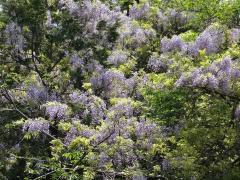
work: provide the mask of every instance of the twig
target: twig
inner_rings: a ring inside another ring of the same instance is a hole
[[[52,171],[48,173],[40,176],[34,179],[35,180],[40,179],[54,173],[55,172],[57,171]]]

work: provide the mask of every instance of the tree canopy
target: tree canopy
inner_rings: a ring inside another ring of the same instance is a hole
[[[101,0],[0,0],[0,156],[0,179],[25,179],[94,179],[99,180],[118,179],[149,180],[153,179],[220,180],[233,180],[240,179],[240,0],[232,0]]]

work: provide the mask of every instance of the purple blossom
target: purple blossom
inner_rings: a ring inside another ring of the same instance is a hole
[[[211,75],[213,76],[208,77],[208,82],[207,83],[211,90],[212,89],[217,89],[218,88],[218,84],[219,84],[218,80],[215,76]]]
[[[166,171],[167,170],[171,167],[171,165],[169,161],[170,160],[164,159],[163,159],[161,164],[162,168],[162,170]]]
[[[105,98],[114,97],[126,97],[132,90],[132,82],[125,78],[124,74],[122,72],[109,70],[105,72],[98,75],[94,76],[90,79],[90,83],[91,83],[94,90],[95,91],[101,91],[101,95]]]
[[[196,77],[196,78],[191,81],[193,81],[192,86],[198,87],[196,86],[201,86],[201,85],[203,81],[204,77],[200,76]]]
[[[150,134],[154,134],[154,133],[157,129],[157,127],[155,123],[150,123],[145,120],[141,120],[141,121],[137,123],[136,128],[136,134],[138,138],[139,136],[139,138],[144,136],[149,137],[152,135]]]
[[[136,19],[141,19],[146,18],[148,17],[149,9],[150,8],[149,3],[145,3],[142,7],[137,7],[137,4],[134,4],[130,9],[129,14],[131,18]]]
[[[142,175],[137,175],[139,176],[136,175],[134,176],[133,176],[132,180],[147,180],[147,178],[146,177]]]
[[[210,34],[206,32],[205,32],[203,33],[197,38],[195,43],[197,48],[197,49],[202,50],[206,49],[206,51],[208,54],[216,52],[217,50],[216,43],[215,45],[212,39],[211,34]]]
[[[72,103],[76,103],[85,102],[87,101],[85,98],[83,99],[79,92],[75,91],[69,95],[70,98]],[[84,97],[86,97],[85,95]]]
[[[198,56],[199,54],[199,50],[205,50],[207,54],[210,54],[218,52],[224,42],[224,35],[221,29],[218,28],[214,26],[209,26],[206,30],[201,33],[194,42],[185,43],[180,37],[175,35],[170,39],[169,39],[165,37],[161,40],[161,51],[164,53],[174,51],[181,52],[185,54],[188,54],[194,57]]]
[[[45,107],[45,111],[47,116],[51,119],[52,119],[52,120],[56,118],[58,119],[62,119],[67,116],[68,106],[65,104],[59,103],[61,102],[54,101],[52,102],[48,102],[41,107]]]
[[[126,52],[119,50],[115,51],[114,50],[110,56],[109,56],[107,60],[109,64],[118,65],[122,64],[123,63],[127,62],[129,54]]]
[[[28,88],[26,93],[28,98],[34,101],[39,102],[44,102],[48,100],[50,98],[48,98],[49,96],[47,90],[43,87],[42,87],[35,85],[31,84]]]
[[[149,68],[155,72],[163,72],[167,70],[167,66],[166,63],[163,62],[163,59],[162,59],[158,56],[154,54],[155,55],[153,55],[149,58],[148,65],[147,64],[148,68]]]
[[[41,118],[38,118],[34,119],[30,119],[27,121],[25,123],[23,127],[23,131],[26,132],[44,132],[49,133],[49,123],[45,120]]]
[[[37,104],[42,104],[47,102],[48,101],[54,101],[58,100],[57,94],[53,92],[49,92],[47,88],[44,87],[41,83],[37,82],[31,82],[31,84],[27,86],[26,84],[22,84],[22,88],[26,90],[26,97],[29,102]]]
[[[224,93],[229,93],[231,85],[233,85],[232,83],[237,80],[240,76],[240,71],[234,66],[234,62],[232,62],[231,58],[227,57],[225,57],[219,62],[213,62],[209,67],[198,69],[192,72],[190,76],[186,77],[183,75],[180,77],[176,83],[176,86],[184,86],[186,85],[194,87],[207,87],[212,90],[222,91]]]
[[[231,28],[230,35],[230,40],[233,42],[237,42],[235,43],[239,42],[240,38],[240,29],[238,28],[233,28],[232,30]]]
[[[124,103],[120,102],[110,108],[109,111],[110,113],[114,114],[114,119],[118,119],[117,120],[121,117],[124,116],[129,117],[133,116],[134,109],[133,108],[131,104],[132,103]]]
[[[141,142],[141,144],[139,144],[139,147],[146,149],[151,149],[152,145],[153,145],[154,139],[156,135],[156,134],[160,133],[158,128],[156,124],[142,119],[139,123],[138,121],[136,124],[135,134],[137,139],[142,139],[147,138],[146,140]]]
[[[180,51],[184,53],[185,51],[186,53],[187,47],[187,46],[179,36],[174,35],[171,39],[169,39],[165,37],[161,40],[161,51],[164,53],[172,51]]]
[[[196,69],[192,74],[190,78],[191,78],[192,82],[192,86],[205,86],[207,82],[206,77],[202,74],[202,70],[200,69]]]
[[[201,69],[197,69],[194,71],[193,72],[191,76],[192,81],[193,80],[199,77],[200,75],[201,77],[202,70]]]
[[[220,70],[225,73],[226,76],[230,76],[231,68],[231,63],[232,65],[231,58],[227,57],[226,57],[221,61],[220,66]]]
[[[190,56],[197,57],[199,53],[199,50],[196,44],[194,43],[196,42],[192,42],[187,45],[187,49],[186,53],[190,55]]]
[[[70,14],[76,18],[83,26],[82,25],[83,31],[90,37],[100,33],[99,32],[97,28],[99,22],[105,21],[108,26],[111,26],[115,24],[121,13],[118,11],[114,10],[110,10],[108,6],[99,1],[94,2],[88,1],[83,1],[81,4],[73,1],[73,0],[68,1],[64,0],[61,0],[60,3],[63,9],[64,9],[68,10]]]
[[[84,66],[84,62],[82,58],[80,58],[77,54],[73,54],[70,59],[70,62],[75,70],[77,68],[82,68]]]
[[[77,3],[73,0],[60,0],[59,3],[60,6],[62,6],[62,9],[66,9],[70,11],[71,14],[77,14],[77,13],[79,9],[79,7]]]
[[[222,30],[217,27],[213,26],[209,26],[208,28],[199,35],[195,42],[196,46],[199,50],[201,50],[205,49],[207,54],[210,54],[218,52],[220,48],[224,41],[224,36]]]
[[[133,32],[132,36],[133,40],[139,44],[145,43],[147,41],[147,37],[144,30],[143,29],[139,27],[135,27],[133,30]]]
[[[127,165],[129,166],[133,166],[134,164],[135,162],[136,164],[137,159],[136,155],[134,153],[132,148],[132,144],[123,145],[125,144],[121,145],[123,146],[118,146],[118,147],[117,151],[113,154],[112,159],[113,163],[116,167],[117,168],[122,168]],[[129,143],[131,142],[128,139]]]
[[[12,22],[10,23],[6,26],[6,27],[5,31],[7,39],[6,38],[7,42],[5,42],[9,45],[13,46],[14,48],[14,50],[18,51],[22,51],[24,48],[25,41],[24,37],[22,33],[22,28],[15,23],[16,22]]]
[[[99,167],[100,168],[104,167],[106,163],[110,162],[111,158],[104,152],[101,152],[99,156],[98,168]]]
[[[219,82],[219,86],[222,92],[227,93],[229,91],[230,85],[230,79],[228,77],[224,77],[220,79]]]
[[[165,53],[171,50],[171,42],[168,38],[164,37],[161,41],[161,50],[164,54]]]
[[[99,62],[95,60],[92,60],[88,62],[84,68],[86,68],[83,70],[86,70],[88,72],[92,72],[101,73],[103,71],[103,67],[102,64],[101,66]]]
[[[134,24],[127,18],[125,22],[121,25],[121,27],[117,29],[118,34],[119,32],[119,37],[118,42],[122,44],[124,46],[127,44],[131,46],[133,48],[137,48],[144,44],[148,42],[148,40],[156,36],[156,32],[153,29],[149,28],[143,28],[138,25],[139,24]]]
[[[206,68],[207,72],[209,72],[214,75],[217,76],[218,76],[219,72],[219,67],[220,69],[219,63],[215,62],[213,62],[207,69]]]
[[[234,68],[232,68],[231,73],[232,78],[235,80],[239,78],[240,76],[240,71],[238,69]]]
[[[158,22],[157,27],[159,31],[163,31],[164,32],[168,29],[169,25],[169,20],[168,16],[164,15],[164,13],[160,11],[157,15]]]
[[[82,121],[87,121],[89,124],[89,122],[94,125],[95,125],[99,124],[100,120],[106,119],[105,118],[106,114],[106,105],[104,101],[98,97],[93,95],[88,95],[87,93],[83,93],[81,94],[78,92],[73,92],[70,96],[71,101],[76,104],[76,103],[82,107],[79,112],[78,110],[76,113],[78,114],[75,114],[84,120]]]
[[[180,87],[185,85],[186,79],[185,75],[182,74],[175,84],[176,84],[176,87]]]
[[[159,31],[165,32],[173,26],[178,26],[180,28],[186,24],[189,20],[191,17],[186,15],[184,12],[179,12],[174,9],[167,9],[165,12],[161,11],[158,14],[158,22],[157,26]]]
[[[177,50],[183,50],[184,46],[184,42],[182,40],[179,36],[174,35],[171,40],[172,48],[172,49]]]
[[[237,120],[238,119],[240,118],[240,106],[238,105],[235,110],[234,116]]]
[[[172,23],[174,23],[181,27],[182,26],[186,24],[190,18],[191,17],[189,17],[183,12],[179,12],[175,10],[177,9],[170,9],[168,13],[169,19],[171,22]]]
[[[80,136],[81,137],[89,138],[93,136],[94,136],[95,132],[96,133],[94,129],[91,129],[86,126],[82,125],[80,126],[76,125],[76,127],[73,127],[68,131],[66,136],[65,137],[65,141],[64,141],[66,145],[69,145],[75,138]]]

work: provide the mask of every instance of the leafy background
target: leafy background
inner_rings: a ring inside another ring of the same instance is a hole
[[[0,179],[131,179],[135,180],[154,179],[240,179],[240,107],[239,103],[240,99],[240,4],[239,0],[126,0],[101,1],[79,0],[0,0],[0,113]]]

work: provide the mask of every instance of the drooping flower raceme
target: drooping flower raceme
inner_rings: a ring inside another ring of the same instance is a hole
[[[199,68],[194,71],[189,75],[184,75],[183,73],[176,83],[177,86],[187,86],[205,88],[215,91],[219,91],[223,93],[228,93],[231,91],[232,83],[239,79],[240,75],[240,72],[235,63],[232,62],[231,58],[227,57],[225,57],[219,62],[213,62],[209,67],[203,68]]]
[[[236,43],[238,43],[240,40],[240,28],[234,28],[230,30],[230,41]]]
[[[48,95],[47,91],[44,87],[40,87],[36,85],[31,84],[28,88],[26,93],[28,98],[34,101],[39,102],[43,102],[47,100],[48,99]]]
[[[71,143],[71,141],[75,139],[77,137],[79,137],[90,138],[96,134],[96,130],[90,126],[89,126],[79,123],[79,121],[75,121],[75,123],[73,120],[73,127],[70,128],[65,137],[64,140],[67,145]]]
[[[23,126],[23,131],[26,132],[42,132],[49,133],[49,122],[46,120],[42,118],[37,118],[35,119],[30,119],[25,122]]]
[[[48,102],[45,104],[41,106],[45,108],[45,112],[48,117],[52,120],[57,119],[62,119],[66,117],[67,117],[68,113],[68,106],[65,104],[59,103],[61,102],[54,101],[52,102]]]
[[[196,40],[195,42],[196,46],[199,50],[201,50],[205,49],[207,54],[216,53],[220,48],[224,41],[224,35],[222,29],[218,28],[213,25],[214,26],[209,26],[206,30],[202,32]]]
[[[167,65],[160,56],[155,53],[156,54],[154,54],[150,57],[147,65],[149,69],[150,69],[155,72],[165,72],[167,69]]]
[[[96,96],[86,93],[72,92],[74,93],[70,94],[70,98],[72,103],[79,106],[78,110],[75,113],[75,117],[78,118],[82,119],[82,121],[88,124],[96,125],[100,123],[101,120],[105,119],[106,113],[106,105],[104,101],[100,98]]]
[[[178,12],[177,10],[173,9],[168,9],[165,11],[159,11],[157,15],[157,30],[160,32],[166,32],[170,29],[178,28],[179,29],[183,27],[187,24],[192,17],[190,16],[192,15],[188,15],[184,12]]]
[[[137,4],[134,4],[130,9],[129,14],[131,18],[136,19],[145,19],[149,17],[149,11],[150,7],[149,3],[145,3],[143,6],[139,7],[138,8]]]
[[[72,0],[68,1],[64,0],[61,0],[60,3],[61,4],[63,8],[67,9],[70,13],[72,15],[78,19],[82,24],[86,24],[83,27],[86,33],[90,33],[87,35],[94,34],[98,34],[98,30],[97,27],[98,23],[102,21],[106,22],[109,26],[113,25],[117,22],[116,21],[120,14],[120,12],[116,11],[111,11],[108,6],[99,1],[93,2],[95,3],[88,1],[83,1],[81,4],[73,1]]]
[[[188,54],[194,57],[198,56],[200,50],[205,50],[207,55],[212,54],[213,54],[218,52],[225,41],[223,30],[219,27],[215,25],[212,25],[207,28],[198,36],[194,42],[184,42],[180,37],[175,35],[170,39],[169,39],[165,37],[161,40],[161,50],[163,53],[172,52],[170,51],[180,52],[184,54]]]
[[[124,74],[122,72],[109,70],[105,72],[98,75],[94,76],[90,79],[90,81],[95,92],[100,92],[100,93],[104,98],[115,97],[127,97],[127,96],[132,90],[134,82],[130,79],[125,78]]]
[[[127,62],[129,54],[129,53],[126,52],[121,50],[115,50],[117,51],[113,51],[110,56],[109,56],[107,60],[109,64],[116,65],[116,66],[124,63]]]
[[[16,23],[14,22],[9,23],[6,27],[5,31],[6,37],[6,43],[9,45],[13,46],[15,51],[22,51],[24,47],[25,40],[22,32],[22,28]]]
[[[74,69],[79,68],[83,68],[84,67],[84,63],[83,59],[78,56],[77,54],[73,54],[70,58],[70,62],[73,66]]]
[[[164,53],[174,51],[178,51],[185,52],[187,48],[187,46],[183,40],[178,36],[174,35],[171,39],[169,39],[165,37],[161,40],[161,51]]]

